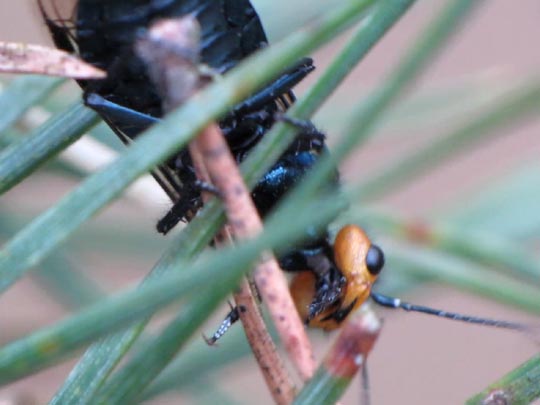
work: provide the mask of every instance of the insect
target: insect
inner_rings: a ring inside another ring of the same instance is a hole
[[[100,2],[80,0],[73,11],[70,19],[62,18],[55,4],[38,3],[56,45],[61,48],[78,54],[85,60],[107,71],[108,78],[100,81],[80,82],[86,104],[98,112],[124,142],[129,143],[162,116],[161,101],[147,75],[143,64],[135,54],[132,46],[138,30],[157,18],[179,16],[193,12],[202,27],[201,60],[219,73],[224,73],[248,55],[267,45],[267,40],[258,16],[248,0],[230,0],[172,1],[138,0],[127,2]],[[313,275],[311,282],[314,288],[305,318],[307,324],[324,327],[334,327],[344,320],[350,312],[364,300],[355,298],[350,278],[339,270],[334,259],[333,247],[326,231],[319,233],[307,230],[305,243],[279,258],[283,269],[289,271],[307,271]],[[285,111],[295,99],[291,88],[313,70],[312,59],[304,58],[267,87],[235,107],[219,122],[235,158],[240,162],[275,122],[277,113]],[[261,216],[266,215],[290,188],[294,186],[313,165],[321,154],[327,153],[323,135],[308,125],[303,128],[291,146],[257,184],[252,195]],[[174,202],[173,207],[157,224],[158,231],[166,233],[181,220],[189,220],[201,205],[200,190],[189,155],[184,149],[173,156],[152,174]],[[375,276],[383,266],[384,258],[380,249],[373,247],[369,269]],[[299,282],[308,279],[301,273],[293,284],[294,294],[299,297],[307,290],[297,287]],[[337,175],[330,187],[337,187]]]
[[[76,53],[84,60],[107,71],[108,78],[97,81],[80,81],[86,104],[100,114],[122,141],[129,143],[140,133],[159,120],[163,114],[160,97],[148,77],[144,64],[135,54],[133,46],[137,33],[156,19],[193,14],[201,25],[201,61],[219,73],[225,73],[244,58],[268,43],[258,15],[248,0],[141,0],[97,2],[90,0],[79,0],[69,18],[63,18],[56,4],[38,0],[41,11],[55,43],[59,48]],[[372,292],[372,288],[384,264],[384,255],[381,249],[372,243],[363,230],[353,224],[341,228],[333,244],[327,230],[306,230],[305,240],[278,259],[284,270],[296,273],[291,283],[291,291],[300,314],[307,325],[330,330],[337,328],[350,314],[370,297],[383,306],[421,312],[463,321],[502,327],[515,328],[519,326],[511,323],[466,316],[410,304]],[[314,69],[311,59],[304,58],[268,86],[236,106],[219,122],[234,156],[239,163],[275,123],[279,113],[283,113],[296,100],[291,89]],[[321,155],[327,153],[324,136],[308,123],[296,124],[301,128],[294,141],[277,162],[258,182],[252,194],[259,213],[264,217],[275,205],[313,166]],[[186,150],[179,150],[152,174],[174,203],[172,209],[157,223],[158,232],[166,233],[180,221],[189,221],[201,206],[201,184],[197,182],[191,159]],[[223,325],[228,325],[238,318],[234,308]],[[214,342],[224,333],[227,327],[223,326],[209,341]],[[338,173],[327,187],[338,187]]]

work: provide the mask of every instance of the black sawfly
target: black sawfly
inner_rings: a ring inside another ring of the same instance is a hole
[[[54,1],[38,0],[40,9],[57,47],[76,54],[86,61],[105,70],[108,75],[106,79],[94,81],[79,81],[87,106],[97,111],[123,142],[129,143],[163,116],[161,99],[148,77],[144,63],[136,56],[133,46],[137,34],[155,20],[193,14],[201,25],[201,61],[220,74],[225,73],[247,56],[267,45],[267,39],[258,15],[249,0],[78,0],[64,16],[65,6]],[[506,328],[521,329],[519,324],[462,315],[410,304],[373,292],[372,288],[384,264],[384,255],[381,249],[372,243],[362,229],[355,225],[346,225],[338,233],[333,243],[327,230],[307,230],[304,242],[279,258],[280,264],[284,270],[296,273],[291,283],[291,291],[299,312],[307,325],[328,330],[336,329],[349,315],[369,298],[386,307],[420,312],[462,321]],[[268,86],[236,106],[218,122],[234,156],[239,163],[268,131],[276,121],[277,116],[284,113],[295,100],[291,89],[314,69],[312,59],[304,58]],[[312,167],[321,155],[327,153],[324,136],[308,123],[303,123],[294,141],[278,161],[259,181],[251,194],[259,212],[263,218],[276,204]],[[186,149],[174,154],[152,174],[172,200],[172,208],[157,224],[158,231],[165,234],[180,221],[189,221],[201,206],[201,186],[197,181],[190,157]],[[239,315],[234,309],[210,341],[215,342]],[[338,187],[337,174],[328,187]]]
[[[198,20],[202,29],[201,61],[219,73],[225,73],[246,56],[267,45],[267,39],[256,11],[247,0],[157,1],[148,0],[110,1],[80,0],[69,13],[69,18],[62,17],[58,4],[39,1],[40,8],[56,45],[60,48],[77,54],[86,61],[107,71],[108,78],[97,81],[80,81],[86,104],[100,114],[122,141],[128,144],[163,115],[161,101],[147,75],[144,65],[135,54],[132,46],[138,32],[156,19],[193,14]],[[325,325],[329,328],[340,323],[362,301],[356,298],[343,300],[348,279],[336,266],[332,245],[327,232],[315,234],[310,230],[305,243],[279,259],[283,270],[309,272],[314,275],[315,290],[305,318],[312,326]],[[240,162],[275,122],[277,113],[286,111],[296,98],[290,89],[314,69],[311,59],[304,58],[267,87],[235,107],[219,122],[235,158]],[[326,150],[324,136],[308,126],[300,132],[291,146],[257,184],[252,194],[260,215],[265,216],[286,192],[296,184]],[[158,232],[166,233],[181,220],[189,221],[201,205],[200,190],[189,155],[186,150],[181,150],[152,174],[174,203],[172,209],[157,223]],[[370,267],[377,274],[384,261],[381,250],[373,246],[374,260]],[[304,284],[307,280],[303,276],[298,279]]]

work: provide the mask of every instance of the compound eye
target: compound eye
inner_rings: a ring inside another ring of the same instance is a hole
[[[367,253],[366,258],[366,266],[370,274],[374,276],[378,275],[382,269],[384,265],[385,260],[383,251],[376,245],[371,245]]]

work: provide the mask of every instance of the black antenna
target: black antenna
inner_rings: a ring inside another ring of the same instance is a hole
[[[397,298],[387,296],[377,293],[372,292],[370,295],[374,302],[384,307],[396,309],[402,309],[411,312],[417,312],[436,316],[458,321],[475,324],[500,328],[524,331],[529,328],[527,326],[522,324],[511,322],[466,315],[432,308],[424,306],[411,304],[403,301]]]

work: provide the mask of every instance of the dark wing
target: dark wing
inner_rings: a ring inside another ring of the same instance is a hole
[[[97,81],[79,81],[88,104],[97,111],[124,143],[128,143],[151,124],[153,118],[162,117],[161,99],[148,78],[144,65],[134,53],[132,47],[137,32],[158,18],[179,16],[191,13],[198,19],[202,30],[202,61],[220,72],[224,72],[236,65],[243,58],[266,44],[266,37],[258,16],[248,0],[135,0],[109,1],[81,0],[77,1],[59,0],[38,0],[41,12],[57,47],[80,55],[82,59],[107,71],[108,78]],[[186,191],[186,184],[192,181],[193,173],[180,173],[177,159],[173,159],[157,168],[152,174],[174,202]],[[149,117],[147,124],[141,123],[128,114],[124,116],[115,105]],[[113,105],[102,108],[88,102],[92,95],[97,95]]]

